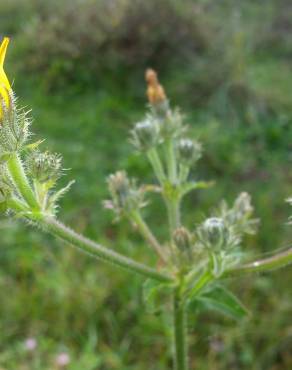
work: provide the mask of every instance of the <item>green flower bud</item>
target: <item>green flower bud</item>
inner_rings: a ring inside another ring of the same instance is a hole
[[[229,242],[230,235],[229,230],[225,224],[224,220],[221,218],[213,217],[208,219],[200,226],[198,230],[198,234],[199,238],[203,245],[210,249],[215,250],[219,250],[227,246]]]
[[[178,109],[172,110],[169,109],[167,113],[160,121],[160,127],[161,137],[165,139],[167,139],[175,137],[179,137],[184,132],[183,123],[183,118],[179,110]]]
[[[119,216],[123,211],[128,212],[132,210],[140,208],[144,206],[143,197],[143,192],[139,189],[137,189],[134,182],[129,180],[126,173],[123,171],[118,171],[118,172],[109,176],[108,180],[108,184],[110,192],[112,197],[112,201],[105,201],[104,204],[106,208],[114,209]]]
[[[178,152],[180,159],[190,165],[191,164],[197,161],[201,156],[202,148],[201,149],[201,144],[195,141],[193,141],[189,139],[181,139],[178,144]]]
[[[157,144],[158,143],[159,135],[159,128],[158,123],[156,120],[149,117],[145,120],[137,123],[132,131],[133,141],[134,145],[141,151],[146,150],[146,151]]]
[[[130,183],[128,178],[125,172],[123,171],[118,171],[118,172],[109,176],[108,181],[109,189],[114,199],[119,207],[119,208],[123,208],[126,204],[128,198],[130,194]]]
[[[9,108],[2,106],[2,116],[0,124],[0,155],[7,154],[12,152],[19,151],[23,148],[26,142],[30,135],[29,128],[31,120],[28,116],[28,112],[18,109],[16,103],[16,99],[12,91],[10,91],[9,96]]]
[[[60,155],[47,152],[33,151],[28,157],[26,161],[26,165],[29,173],[32,177],[41,183],[45,183],[50,181],[54,182],[61,176],[62,172],[62,158]]]
[[[244,192],[242,192],[237,198],[235,201],[234,206],[234,210],[237,214],[239,219],[240,218],[246,216],[247,216],[253,213],[253,207],[251,204],[251,197],[248,193]]]
[[[180,227],[176,229],[173,234],[173,240],[178,249],[182,251],[190,251],[191,247],[191,236],[189,232],[186,228],[182,227]]]

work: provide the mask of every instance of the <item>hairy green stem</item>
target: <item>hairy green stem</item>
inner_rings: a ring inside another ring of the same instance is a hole
[[[187,291],[184,297],[184,299],[188,299],[188,297],[192,297],[192,298],[198,294],[208,283],[214,279],[214,277],[212,273],[208,270],[205,270],[195,283],[192,288]]]
[[[167,140],[165,144],[166,146],[166,160],[168,171],[168,176],[171,183],[171,184],[175,184],[177,181],[177,168],[175,152],[173,139],[171,138]]]
[[[166,262],[165,255],[162,248],[160,244],[149,228],[145,221],[143,219],[140,212],[136,211],[131,214],[132,218],[141,234],[145,239],[152,247],[156,252],[158,254],[162,261]]]
[[[7,166],[14,183],[19,193],[31,208],[35,209],[39,209],[39,205],[37,201],[34,193],[30,185],[26,175],[20,158],[17,153],[13,153],[7,162]]]
[[[187,316],[186,307],[181,298],[180,287],[179,287],[174,291],[173,304],[173,314],[174,336],[174,370],[187,370],[188,368],[187,340]]]
[[[143,264],[124,256],[80,235],[64,225],[52,217],[45,217],[40,223],[48,232],[75,246],[80,249],[104,261],[137,273],[146,277],[165,282],[170,282],[174,280],[171,276],[161,273]]]
[[[174,230],[180,226],[180,200],[175,198],[173,199],[166,199],[167,208],[169,221],[170,235],[172,239],[172,237]]]
[[[185,164],[180,164],[179,177],[179,183],[182,184],[186,182],[187,181],[190,170],[190,166]]]
[[[13,197],[7,200],[7,202],[8,208],[13,210],[14,212],[19,213],[23,213],[30,211],[30,210],[27,205],[20,200],[14,197]]]
[[[290,248],[285,251],[276,254],[270,257],[234,267],[230,269],[225,271],[222,277],[232,277],[239,276],[243,274],[261,272],[265,272],[280,268],[292,263],[292,248]]]
[[[161,186],[165,182],[166,178],[164,169],[161,161],[156,148],[152,147],[154,148],[149,149],[147,153],[148,158],[153,168],[155,174]]]

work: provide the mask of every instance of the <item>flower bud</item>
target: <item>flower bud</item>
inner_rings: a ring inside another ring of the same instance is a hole
[[[193,141],[189,139],[181,139],[178,144],[178,153],[181,160],[190,165],[191,164],[197,161],[201,156],[201,152],[202,150],[201,145],[199,142]]]
[[[158,143],[159,135],[159,128],[158,123],[155,119],[148,118],[145,120],[137,123],[132,131],[133,141],[134,145],[140,150],[148,150],[152,147],[156,145]]]
[[[226,247],[229,241],[230,234],[228,229],[223,219],[221,218],[213,217],[208,219],[199,227],[198,234],[199,238],[204,246],[210,249],[219,250],[222,248]]]
[[[52,154],[48,152],[41,152],[36,150],[29,155],[26,162],[27,169],[29,174],[35,179],[41,183],[45,183],[49,181],[55,181],[61,176],[62,172],[62,159],[60,155],[56,154]]]
[[[191,248],[191,236],[188,230],[184,227],[180,227],[176,229],[173,234],[173,240],[178,249],[182,251],[189,251]]]
[[[157,74],[153,69],[147,69],[145,75],[145,79],[147,83],[147,96],[150,104],[158,104],[164,102],[166,99],[166,95],[164,89],[161,84],[160,84],[158,79]]]
[[[134,181],[129,179],[124,171],[119,171],[114,174],[110,175],[108,179],[108,184],[111,195],[113,200],[103,202],[106,207],[114,210],[118,216],[124,212],[130,212],[133,210],[143,207],[145,204],[143,200],[143,193],[141,189],[137,189]]]
[[[145,75],[145,79],[147,83],[147,94],[148,100],[153,110],[158,116],[165,117],[169,109],[169,106],[167,98],[163,87],[159,82],[157,75],[157,73],[152,69],[147,69]]]
[[[128,178],[125,172],[123,171],[119,171],[114,174],[110,175],[108,179],[109,189],[113,197],[117,202],[117,205],[121,208],[122,208],[126,205],[128,196],[129,196],[130,192],[130,183]]]
[[[235,201],[234,206],[234,210],[237,214],[239,218],[244,216],[249,215],[253,212],[253,207],[251,204],[251,197],[248,193],[244,192],[242,192],[237,198]]]

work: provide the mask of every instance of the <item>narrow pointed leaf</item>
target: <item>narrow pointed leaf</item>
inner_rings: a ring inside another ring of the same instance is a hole
[[[159,313],[164,305],[167,303],[168,299],[173,288],[171,284],[157,282],[151,279],[147,279],[143,285],[143,299],[147,309],[151,313]]]
[[[234,294],[228,290],[220,286],[216,286],[215,288],[201,295],[197,299],[198,303],[199,303],[204,307],[202,308],[208,309],[215,310],[221,313],[234,319],[238,320],[242,319],[250,313],[248,311]]]
[[[184,185],[181,190],[181,191],[182,197],[191,191],[198,189],[206,189],[214,185],[214,182],[212,181],[207,182],[205,181],[196,181],[192,182],[189,182]]]

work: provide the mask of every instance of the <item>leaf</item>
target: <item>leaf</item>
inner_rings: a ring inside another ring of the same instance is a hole
[[[10,159],[11,155],[11,153],[4,153],[0,155],[0,163],[4,163]]]
[[[7,201],[5,200],[1,201],[0,199],[0,214],[6,212],[8,207],[7,205]]]
[[[59,199],[64,196],[65,193],[69,191],[71,187],[75,182],[75,180],[71,180],[66,186],[55,193],[49,198],[48,204],[48,208],[56,207],[55,206],[56,204]]]
[[[214,289],[210,290],[199,296],[196,299],[205,309],[209,309],[218,311],[223,314],[237,320],[243,319],[245,317],[249,315],[249,312],[234,294],[225,288],[217,285]]]
[[[143,285],[143,299],[146,305],[147,310],[151,313],[159,313],[164,305],[166,305],[173,289],[172,285],[165,283],[161,283],[156,281],[152,279],[147,279]]]
[[[26,145],[24,149],[31,151],[35,150],[38,146],[42,144],[45,140],[43,139],[44,140],[39,140],[33,143]]]
[[[197,189],[206,189],[214,185],[214,182],[212,181],[206,182],[208,181],[195,181],[193,182],[189,182],[182,186],[181,191],[181,195],[183,196],[190,192],[191,191]]]

